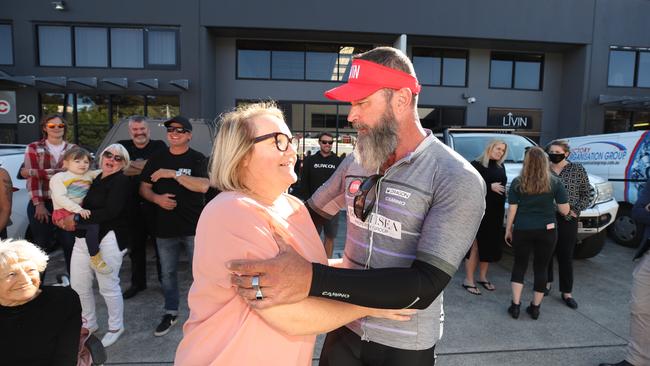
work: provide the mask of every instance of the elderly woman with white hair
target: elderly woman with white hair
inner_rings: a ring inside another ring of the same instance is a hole
[[[108,311],[108,329],[101,341],[105,348],[115,343],[124,331],[123,316],[123,300],[119,280],[119,273],[122,262],[122,252],[128,245],[128,225],[126,212],[130,195],[130,180],[122,173],[129,165],[129,154],[121,144],[112,144],[104,149],[100,156],[99,164],[101,171],[90,187],[82,205],[84,209],[91,210],[89,219],[84,219],[78,214],[68,217],[60,225],[67,230],[74,230],[76,223],[99,224],[100,251],[105,262],[112,269],[112,273],[100,273],[93,269],[83,232],[77,230],[75,234],[76,238],[71,261],[71,286],[78,293],[81,300],[83,317],[87,322],[86,326],[92,333],[98,329],[93,288],[93,277],[97,278],[100,292],[106,303]]]
[[[40,274],[47,266],[48,256],[35,245],[23,240],[8,240],[0,241],[0,329],[2,349],[2,364],[11,365],[76,365],[78,356],[81,324],[81,307],[78,295],[68,287],[41,286]]]

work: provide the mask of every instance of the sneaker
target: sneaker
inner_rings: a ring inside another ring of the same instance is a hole
[[[108,274],[112,272],[113,270],[106,263],[102,258],[100,253],[99,253],[94,256],[90,256],[90,264],[93,269],[102,274]]]
[[[531,302],[529,306],[526,308],[526,312],[530,315],[532,319],[536,320],[539,318],[540,312],[540,305],[535,305]]]
[[[146,286],[141,287],[135,286],[130,286],[123,294],[123,299],[129,299],[135,296],[137,293],[146,289]]]
[[[165,314],[162,319],[160,323],[157,327],[154,333],[155,336],[163,336],[167,334],[170,330],[177,322],[177,316],[176,316],[169,314]]]
[[[108,331],[104,336],[101,341],[101,342],[104,347],[108,347],[115,343],[123,333],[124,331],[124,327],[119,330],[114,332],[112,331]]]
[[[513,302],[511,302],[511,304],[509,308],[508,307],[508,312],[511,316],[513,318],[517,320],[520,314],[520,304],[516,304]]]

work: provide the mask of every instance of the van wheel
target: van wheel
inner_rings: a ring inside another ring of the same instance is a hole
[[[582,240],[577,242],[576,247],[574,251],[574,259],[585,259],[594,257],[600,253],[605,243],[606,233],[603,229],[603,231],[588,237]]]
[[[609,226],[608,230],[609,234],[616,243],[626,247],[636,248],[640,243],[643,232],[643,225],[637,223],[631,216],[631,211],[632,207],[629,205],[620,205],[617,216],[614,222]]]

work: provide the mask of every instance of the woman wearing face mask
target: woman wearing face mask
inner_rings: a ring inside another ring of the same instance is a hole
[[[558,212],[558,238],[555,253],[558,262],[559,272],[559,287],[562,298],[566,305],[573,309],[577,309],[578,305],[572,295],[573,279],[573,271],[572,260],[577,238],[578,221],[580,212],[588,207],[591,199],[590,186],[588,176],[584,168],[581,164],[571,162],[567,160],[570,154],[569,144],[564,140],[554,140],[545,147],[549,156],[551,172],[560,179],[568,192],[570,211],[568,215],[562,217]],[[546,296],[550,290],[553,279],[553,259],[549,262]]]

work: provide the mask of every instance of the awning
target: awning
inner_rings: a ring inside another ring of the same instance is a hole
[[[608,107],[612,107],[633,110],[650,110],[650,96],[630,96],[608,95],[600,95],[598,99],[598,104]]]

